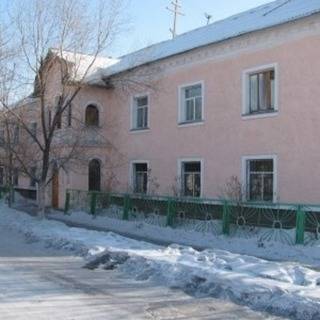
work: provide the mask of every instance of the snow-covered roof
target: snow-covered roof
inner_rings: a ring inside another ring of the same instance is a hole
[[[180,35],[173,39],[161,42],[121,57],[116,60],[113,60],[111,64],[106,65],[98,72],[101,76],[106,77],[152,62],[191,50],[200,47],[215,43],[245,34],[251,32],[260,30],[309,16],[316,13],[320,12],[320,0],[277,0],[241,13],[237,14],[225,19]]]
[[[87,71],[86,78],[90,77],[95,78],[98,72],[101,68],[106,68],[111,65],[118,62],[119,60],[114,58],[98,56],[95,59],[93,55],[83,54],[75,52],[63,50],[54,49],[50,49],[51,52],[69,62],[73,63],[75,67],[74,74],[76,80],[82,79]],[[90,67],[91,63],[93,65]],[[94,59],[94,63],[92,63]]]

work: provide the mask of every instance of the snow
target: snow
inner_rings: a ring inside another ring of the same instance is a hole
[[[241,13],[220,21],[215,22],[207,26],[202,27],[180,35],[174,39],[161,42],[119,58],[118,62],[104,68],[101,72],[105,77],[113,75],[135,67],[197,48],[203,46],[215,43],[245,34],[251,32],[260,30],[312,15],[313,14],[320,12],[320,0],[278,0]]]
[[[85,79],[90,79],[90,81],[97,81],[101,80],[101,75],[99,74],[99,70],[110,66],[118,62],[119,60],[115,58],[106,57],[98,56],[94,57],[93,55],[86,54],[82,54],[75,52],[64,50],[60,50],[52,48],[50,51],[55,54],[61,57],[65,60],[70,62],[74,64],[75,68],[74,73],[75,79],[79,80],[85,77]]]
[[[99,216],[94,217],[84,212],[74,211],[69,216],[58,212],[50,216],[51,218],[106,230],[120,233],[129,236],[152,240],[157,243],[164,244],[179,243],[185,245],[203,249],[212,248],[227,250],[241,254],[251,255],[266,259],[298,262],[310,265],[315,268],[320,268],[320,241],[315,241],[306,246],[298,245],[294,245],[295,229],[291,230],[274,230],[259,228],[246,230],[242,229],[236,231],[231,229],[231,235],[228,237],[221,234],[222,227],[220,221],[192,221],[185,226],[179,226],[175,228],[165,227],[165,217],[151,218],[148,220],[126,221],[119,219],[115,213],[110,216]],[[285,243],[280,241],[284,239]]]
[[[45,220],[41,221],[15,210],[10,209],[0,204],[0,226],[18,231],[26,235],[29,240],[44,241],[49,247],[69,249],[95,259],[111,252],[115,252],[131,257],[118,268],[142,280],[152,280],[168,286],[180,288],[195,296],[210,296],[228,299],[238,303],[247,305],[254,309],[266,311],[296,319],[320,319],[320,272],[297,263],[269,261],[251,256],[232,253],[225,250],[213,249],[198,251],[189,246],[173,245],[166,247],[126,238],[111,232],[101,232],[69,227],[60,222]]]

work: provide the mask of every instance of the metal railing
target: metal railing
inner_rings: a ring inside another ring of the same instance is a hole
[[[187,230],[210,232],[217,235],[222,234],[229,236],[240,235],[244,237],[258,236],[263,241],[279,241],[290,244],[303,244],[318,240],[320,236],[320,205],[276,203],[239,202],[222,199],[187,198],[116,193],[92,192],[71,189],[66,191],[65,213],[77,210],[86,212],[92,215],[107,215],[113,218],[134,221],[141,221],[162,226],[168,226],[173,228],[181,226]]]

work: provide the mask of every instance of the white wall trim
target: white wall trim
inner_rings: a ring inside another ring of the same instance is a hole
[[[146,93],[141,93],[133,95],[131,95],[130,100],[130,123],[129,125],[130,131],[135,132],[135,131],[140,132],[148,131],[150,127],[150,92],[144,92]],[[133,123],[134,117],[133,118],[135,104],[135,99],[143,97],[147,97],[148,101],[148,113],[147,118],[148,128],[141,129],[141,130],[136,128],[134,122]]]
[[[133,180],[134,182],[133,169],[133,165],[139,163],[146,163],[147,165],[147,170],[149,170],[151,169],[150,164],[150,160],[143,160],[137,159],[139,160],[131,160],[129,164],[129,187],[132,191],[133,192],[134,187]],[[147,185],[147,194],[149,190],[149,180],[148,178]]]
[[[183,126],[192,124],[195,125],[197,124],[205,121],[205,112],[204,108],[205,104],[205,84],[204,80],[200,80],[198,81],[189,83],[185,83],[178,86],[178,113],[177,122],[179,126]],[[196,122],[186,123],[181,123],[183,122],[182,115],[182,109],[183,105],[181,104],[183,103],[182,96],[182,92],[186,87],[195,86],[193,85],[198,85],[200,84],[201,85],[202,99],[202,104],[201,109],[202,115],[202,119]]]
[[[246,168],[247,170],[246,164],[247,160],[255,160],[272,159],[273,161],[273,202],[277,202],[278,198],[278,159],[277,155],[273,154],[269,154],[267,155],[250,155],[242,156],[241,163],[241,183],[244,189],[243,192],[244,199],[242,200],[246,200],[247,194],[246,195],[247,187],[247,173]]]
[[[200,189],[201,187],[200,193],[200,197],[203,197],[204,191],[204,171],[205,169],[204,164],[204,160],[203,158],[193,157],[186,157],[184,158],[178,158],[177,161],[177,171],[178,183],[180,183],[179,190],[181,190],[182,183],[182,179],[181,175],[182,171],[182,163],[187,162],[200,162],[201,168],[201,175],[200,173],[201,180]]]
[[[241,112],[242,119],[247,119],[250,117],[257,119],[258,118],[263,118],[275,116],[278,114],[279,108],[279,70],[278,63],[271,63],[269,64],[259,65],[242,71],[242,114]],[[275,76],[274,108],[274,112],[269,112],[258,114],[254,114],[250,115],[248,112],[249,92],[249,75],[268,70],[274,70]]]

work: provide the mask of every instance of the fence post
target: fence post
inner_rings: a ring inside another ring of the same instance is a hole
[[[91,194],[90,205],[90,211],[91,215],[95,215],[96,213],[96,206],[97,194],[96,192],[92,192]]]
[[[123,214],[123,215],[122,219],[125,220],[129,220],[129,216],[130,204],[130,198],[129,194],[125,194],[124,197]]]
[[[223,208],[222,225],[222,231],[224,235],[229,235],[230,233],[230,211],[228,207],[228,203],[229,202],[225,201],[223,203]]]
[[[305,222],[305,212],[302,210],[301,205],[299,205],[297,206],[296,217],[296,244],[304,244],[304,240]]]
[[[175,211],[174,202],[172,198],[168,198],[167,203],[167,214],[166,225],[172,227],[174,225]]]
[[[64,214],[68,214],[70,207],[70,192],[68,191],[66,192],[65,205],[64,210]]]

